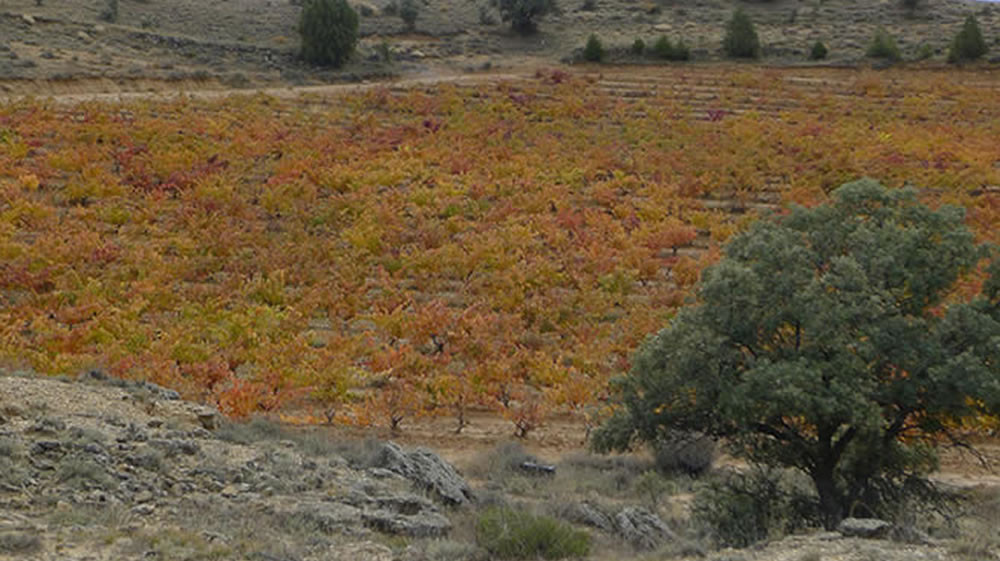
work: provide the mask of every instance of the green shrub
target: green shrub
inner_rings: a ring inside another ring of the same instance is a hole
[[[312,64],[341,67],[353,53],[358,39],[358,15],[346,0],[309,0],[302,12],[299,22],[299,31],[301,35],[301,57]]]
[[[883,27],[879,27],[876,31],[866,53],[869,58],[882,58],[894,61],[900,60],[901,56],[895,38],[886,31]]]
[[[710,469],[716,456],[716,445],[713,440],[702,435],[677,432],[672,432],[662,437],[650,445],[657,470],[664,475],[683,473],[690,475],[701,475]]]
[[[918,50],[916,59],[921,61],[931,59],[934,55],[934,50],[932,46],[926,43],[922,44]]]
[[[811,49],[809,59],[812,60],[822,60],[826,58],[828,54],[828,50],[826,46],[820,41],[816,41],[813,45]]]
[[[405,24],[407,29],[411,30],[415,29],[416,22],[419,15],[419,7],[415,0],[401,0],[399,7],[399,16]]]
[[[645,51],[646,47],[645,42],[640,38],[636,38],[631,47],[631,51],[633,55],[639,56],[643,55]]]
[[[661,59],[668,60],[672,59],[673,55],[673,46],[670,41],[665,35],[661,35],[653,45],[653,52],[656,57]]]
[[[494,557],[504,559],[559,559],[567,557],[581,557],[587,555],[590,549],[590,536],[584,531],[576,529],[551,517],[536,515],[503,507],[494,507],[483,512],[478,518],[476,524],[476,533],[477,543]]]
[[[986,53],[988,49],[975,16],[970,14],[966,19],[961,30],[955,37],[951,46],[948,56],[948,61],[952,63],[975,60],[982,57]]]
[[[736,9],[727,25],[723,45],[725,54],[732,58],[759,58],[761,50],[760,42],[752,21],[742,9]]]
[[[601,62],[605,56],[605,50],[601,41],[595,34],[591,34],[589,37],[583,52],[583,59],[590,62]]]
[[[715,481],[696,493],[692,508],[692,520],[706,532],[717,546],[742,548],[766,539],[780,537],[799,529],[817,525],[820,519],[814,498],[782,477],[781,472],[760,467],[756,467],[747,474],[733,474],[721,481]]]

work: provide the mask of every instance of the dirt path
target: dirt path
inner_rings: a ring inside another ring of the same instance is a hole
[[[292,99],[303,96],[338,96],[382,87],[405,88],[416,88],[440,84],[468,85],[523,80],[533,75],[537,70],[546,66],[542,62],[527,58],[502,71],[467,73],[461,72],[447,66],[433,66],[392,79],[365,81],[354,83],[302,86],[279,86],[256,88],[227,88],[213,82],[175,82],[151,80],[142,80],[129,85],[125,91],[94,91],[118,88],[115,83],[91,80],[69,81],[39,81],[7,83],[12,93],[0,94],[0,105],[33,98],[50,100],[62,104],[74,104],[88,102],[118,103],[145,100],[168,100],[180,97],[201,100],[211,100],[234,96],[266,95],[284,99]]]

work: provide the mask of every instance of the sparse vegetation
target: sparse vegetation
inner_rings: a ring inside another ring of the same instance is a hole
[[[761,48],[760,41],[752,21],[748,15],[741,9],[737,9],[733,14],[726,27],[726,31],[723,43],[723,49],[726,55],[731,58],[758,58],[761,54]]]
[[[977,20],[975,16],[970,14],[965,21],[961,29],[954,39],[950,48],[948,56],[948,61],[954,63],[977,60],[987,53],[988,48],[984,39]]]
[[[523,511],[502,507],[492,507],[480,514],[476,524],[476,535],[477,543],[494,557],[501,559],[530,559],[534,558],[553,559],[585,556],[590,550],[590,537],[586,532],[575,529],[553,518],[535,515]]]
[[[640,56],[644,54],[646,49],[646,45],[644,41],[640,38],[636,38],[632,45],[630,50],[633,55]]]
[[[299,22],[299,30],[301,38],[301,58],[313,64],[340,67],[344,65],[354,52],[358,34],[358,15],[346,0],[308,0],[302,12]]]
[[[41,549],[42,545],[41,539],[35,534],[28,532],[20,532],[0,531],[0,554],[13,555],[17,556],[33,554],[37,552]]]

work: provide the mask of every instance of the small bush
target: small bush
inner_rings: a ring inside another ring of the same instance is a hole
[[[672,44],[668,38],[664,35],[661,35],[653,45],[653,52],[656,57],[665,60],[669,60],[673,58],[674,49]]]
[[[584,0],[581,6],[581,11],[595,11],[597,7],[596,0]]]
[[[713,482],[696,494],[692,509],[692,520],[708,533],[717,546],[742,548],[766,539],[780,537],[799,529],[817,525],[820,519],[815,499],[803,487],[794,485],[778,471],[759,467],[746,474],[733,474],[721,481]]]
[[[401,0],[399,7],[399,16],[405,24],[407,29],[411,31],[415,29],[417,19],[419,15],[419,7],[415,0]]]
[[[501,507],[489,508],[479,516],[476,523],[476,535],[477,543],[494,557],[504,559],[531,559],[535,558],[558,559],[569,557],[581,557],[587,555],[590,549],[590,536],[584,531],[576,529],[551,517],[533,515],[529,513]]]
[[[980,58],[985,55],[988,49],[985,41],[982,35],[978,22],[974,15],[969,15],[966,19],[962,28],[953,40],[948,56],[948,61],[954,63],[975,60]]]
[[[934,50],[932,46],[926,43],[922,44],[918,50],[916,59],[921,61],[931,59],[934,55]]]
[[[358,36],[358,15],[346,0],[309,0],[302,12],[299,22],[299,31],[301,35],[301,58],[313,64],[340,67],[350,58],[354,51]]]
[[[101,20],[110,23],[114,23],[118,21],[119,15],[119,4],[118,0],[107,0],[106,6],[100,13],[98,17]]]
[[[753,23],[747,14],[741,9],[736,9],[727,25],[723,46],[725,54],[732,58],[759,58],[761,49],[760,42]]]
[[[112,484],[112,479],[101,466],[92,460],[81,457],[66,457],[61,462],[56,472],[59,483],[65,484],[85,489],[96,488],[94,487],[105,488]]]
[[[478,17],[480,25],[492,26],[497,24],[496,18],[493,12],[488,5],[480,4],[478,7]]]
[[[813,45],[810,52],[809,59],[812,60],[825,60],[828,54],[828,50],[826,46],[820,41],[816,41]]]
[[[869,58],[882,58],[894,61],[900,60],[901,56],[895,38],[891,35],[883,28],[879,27],[876,31],[866,53]]]
[[[20,555],[36,553],[41,549],[41,540],[36,534],[21,532],[2,532],[0,535],[0,553],[10,555]]]
[[[683,39],[681,39],[674,45],[673,56],[670,60],[677,61],[688,61],[691,57],[690,49]]]
[[[651,445],[655,465],[658,471],[666,475],[683,473],[694,476],[701,475],[711,468],[716,456],[716,444],[712,439],[696,434],[675,432],[665,436]]]
[[[640,56],[644,54],[646,47],[645,42],[641,38],[637,38],[633,43],[630,49],[633,55]]]
[[[602,43],[598,37],[592,33],[589,37],[583,52],[583,59],[589,62],[601,62],[605,56],[605,51]]]

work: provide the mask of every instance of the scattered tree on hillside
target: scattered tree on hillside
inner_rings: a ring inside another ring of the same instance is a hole
[[[733,58],[759,58],[761,49],[760,42],[753,23],[747,14],[741,9],[736,9],[727,25],[723,46],[726,55]]]
[[[490,0],[498,8],[502,21],[511,23],[511,29],[519,33],[528,34],[536,30],[536,18],[552,13],[558,13],[559,10],[555,0]]]
[[[405,24],[407,29],[411,31],[415,29],[416,24],[419,14],[419,7],[416,0],[402,0],[399,6],[399,16]]]
[[[358,15],[346,0],[309,0],[304,7],[299,20],[299,30],[301,37],[301,55],[304,60],[314,64],[341,67],[354,52],[358,36]]]
[[[977,20],[974,15],[969,15],[966,19],[961,30],[955,37],[949,52],[948,58],[949,62],[959,62],[975,60],[980,58],[987,53],[988,48],[982,34]]]
[[[585,61],[592,62],[602,62],[605,56],[605,50],[601,41],[595,34],[591,34],[588,39],[583,51],[583,57]]]
[[[871,179],[845,184],[832,193],[832,203],[812,209],[797,208],[785,217],[759,221],[729,243],[722,261],[704,271],[696,304],[680,311],[669,326],[647,341],[634,358],[631,374],[617,381],[621,407],[593,438],[598,450],[626,449],[636,440],[653,443],[680,429],[728,439],[735,454],[765,465],[796,468],[812,478],[824,522],[830,528],[847,515],[880,514],[935,465],[934,442],[940,438],[959,438],[948,429],[959,419],[1000,412],[1000,261],[995,260],[979,297],[967,303],[950,297],[960,275],[976,267],[988,253],[965,226],[963,209],[945,206],[935,211],[918,202],[912,190],[888,190]]]
[[[828,48],[820,41],[818,40],[812,45],[809,58],[811,60],[822,60],[826,58],[828,54]]]

